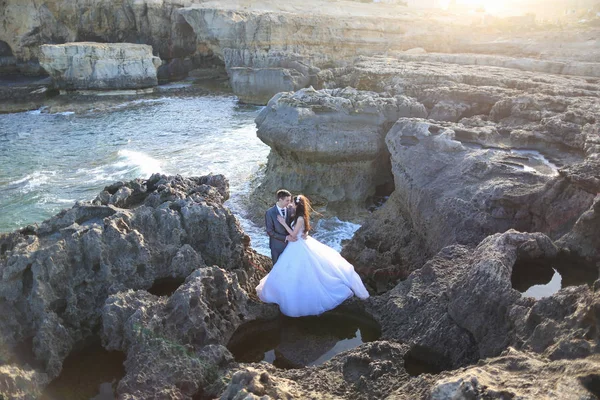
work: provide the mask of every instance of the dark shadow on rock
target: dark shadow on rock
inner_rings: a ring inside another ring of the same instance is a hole
[[[35,369],[43,369],[44,365],[41,361],[37,359],[33,350],[33,337],[29,337],[21,342],[12,350],[13,354],[8,363],[13,363],[21,365],[25,365],[27,364],[31,367]]]
[[[126,357],[124,353],[116,351],[106,351],[97,341],[81,350],[74,351],[64,360],[62,370],[59,376],[48,385],[41,396],[42,400],[81,398],[91,399],[96,398],[110,398],[106,396],[115,396],[115,389],[120,379],[125,376],[124,364]]]
[[[147,290],[150,293],[156,296],[170,296],[185,282],[185,278],[177,278],[168,277],[156,279],[153,283],[152,287]],[[140,268],[138,266],[138,271]]]
[[[600,374],[591,374],[593,375],[589,375],[579,378],[579,379],[583,386],[595,396],[600,399]]]
[[[423,374],[438,374],[445,370],[450,370],[450,361],[443,355],[433,350],[423,346],[415,345],[404,356],[404,367],[407,373],[412,376],[417,376]]]

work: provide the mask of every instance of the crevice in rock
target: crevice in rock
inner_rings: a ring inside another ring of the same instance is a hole
[[[598,398],[600,398],[600,374],[592,374],[579,378],[579,379],[583,386],[591,393]]]
[[[450,361],[443,355],[433,350],[423,346],[415,345],[404,355],[404,367],[407,373],[412,376],[417,376],[425,373],[428,374],[438,374],[445,370],[450,369]]]
[[[150,293],[157,296],[170,296],[185,282],[185,278],[171,277],[162,278],[156,279],[153,283],[152,287],[147,290]]]
[[[5,41],[0,40],[0,57],[12,57],[14,56],[11,48]]]
[[[47,386],[43,393],[42,398],[62,399],[75,398],[116,398],[116,388],[118,383],[125,375],[124,363],[127,356],[122,352],[105,350],[97,339],[91,344],[81,350],[73,351],[64,361],[60,375]]]
[[[367,208],[369,212],[373,212],[382,207],[386,202],[395,189],[395,186],[393,180],[392,181],[384,183],[380,185],[376,186],[374,196],[368,200]]]
[[[31,269],[32,268],[32,264],[28,264],[26,268],[23,273],[22,284],[22,292],[24,296],[24,297],[28,297],[30,294],[32,290],[33,286],[33,273]]]

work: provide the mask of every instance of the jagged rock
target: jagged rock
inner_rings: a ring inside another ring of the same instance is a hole
[[[580,216],[572,230],[568,233],[559,239],[558,244],[572,252],[581,256],[597,264],[599,270],[600,268],[600,197],[597,195],[591,207]]]
[[[324,393],[309,392],[300,388],[298,384],[291,380],[283,378],[274,378],[269,372],[275,372],[274,367],[265,366],[247,367],[232,374],[231,380],[226,389],[219,397],[223,400],[241,400],[243,399],[256,400],[260,399],[265,400],[287,398],[310,398],[333,399],[337,397]]]
[[[38,398],[41,394],[42,389],[48,384],[50,380],[47,374],[36,371],[30,367],[26,367],[22,368],[14,365],[0,365],[0,398],[4,398],[13,400],[33,400]]]
[[[427,349],[429,355],[427,361],[443,369],[454,368],[472,363],[482,358],[497,356],[508,346],[531,350],[553,359],[580,358],[600,352],[599,328],[597,314],[600,303],[600,293],[593,292],[586,286],[564,288],[553,296],[536,301],[532,298],[524,297],[511,287],[511,277],[514,265],[518,260],[553,259],[560,251],[547,236],[537,233],[520,233],[512,230],[505,233],[490,236],[481,242],[475,250],[460,246],[447,247],[385,295],[371,298],[366,304],[367,309],[382,326],[382,339],[406,342]]]
[[[275,316],[275,309],[269,306],[253,303],[239,285],[236,275],[216,267],[207,267],[196,271],[186,278],[186,282],[166,299],[151,295],[144,291],[118,293],[108,298],[102,312],[102,339],[105,347],[110,350],[120,350],[127,353],[126,376],[119,382],[118,391],[120,398],[147,398],[157,393],[178,398],[190,398],[211,385],[232,365],[233,358],[224,346],[243,321]]]
[[[538,355],[509,348],[501,356],[479,361],[476,365],[451,371],[445,371],[438,375],[423,373],[417,376],[410,376],[406,371],[406,356],[411,347],[391,342],[382,341],[365,344],[356,349],[342,353],[324,365],[300,370],[279,370],[267,364],[256,364],[233,369],[231,382],[222,393],[220,399],[270,399],[287,397],[337,399],[398,399],[402,400],[425,399],[449,400],[454,399],[479,399],[534,398],[595,399],[597,394],[597,371],[600,364],[600,359],[597,355],[574,361],[550,361]]]
[[[266,174],[254,196],[269,202],[278,188],[283,188],[325,200],[331,208],[357,207],[364,208],[365,204],[375,193],[377,187],[391,182],[389,171],[389,159],[383,138],[390,124],[402,116],[425,116],[424,106],[403,96],[393,97],[355,90],[351,88],[319,91],[309,88],[293,93],[282,93],[273,98],[256,119],[258,137],[271,147]]]
[[[445,372],[438,376],[420,376],[393,393],[387,398],[403,400],[422,398],[439,400],[462,399],[499,399],[516,398],[520,399],[553,398],[576,400],[582,399],[591,400],[597,398],[597,371],[600,366],[600,358],[594,356],[572,362],[558,361],[551,362],[539,356],[509,348],[502,356],[480,361],[476,365],[455,371]]]
[[[153,56],[151,46],[138,44],[124,43],[113,43],[107,44],[87,42],[80,42],[57,45],[42,45],[40,62],[43,68],[48,72],[57,88],[65,90],[100,90],[141,89],[158,85],[157,74],[157,69],[160,65],[160,59]]]
[[[365,275],[370,277],[374,286],[381,290],[396,281],[388,274],[379,270],[392,271],[396,279],[405,277],[443,247],[455,243],[473,246],[488,235],[512,228],[523,231],[541,231],[556,239],[569,231],[581,213],[589,208],[595,196],[588,187],[574,182],[570,169],[557,170],[544,162],[541,156],[487,147],[501,136],[495,129],[489,127],[467,128],[461,124],[437,124],[422,120],[400,119],[385,137],[391,155],[392,169],[396,189],[384,207],[365,223],[342,253]],[[425,166],[421,160],[429,160]]]
[[[204,268],[208,262],[233,272],[243,288],[252,289],[263,274],[266,257],[259,256],[249,249],[249,240],[230,211],[222,206],[228,195],[228,184],[224,176],[210,176],[195,178],[170,177],[156,174],[146,181],[138,180],[110,186],[92,203],[80,203],[44,222],[38,228],[0,236],[0,310],[0,333],[3,345],[1,350],[3,359],[12,359],[18,345],[26,345],[31,339],[34,358],[51,379],[57,376],[64,360],[71,350],[97,335],[100,324],[100,309],[111,294],[130,289],[149,289],[157,279],[171,277],[184,278],[196,269]]]
[[[375,399],[384,398],[389,394],[401,383],[411,379],[404,369],[404,356],[409,350],[408,346],[396,343],[382,341],[363,344],[359,347],[340,354],[321,366],[292,370],[279,370],[268,364],[254,364],[232,369],[229,373],[232,379],[228,386],[222,392],[221,399],[242,399],[249,394],[256,397],[267,395],[267,399],[284,397],[288,395],[301,398],[346,399]],[[210,393],[215,396],[221,393]]]

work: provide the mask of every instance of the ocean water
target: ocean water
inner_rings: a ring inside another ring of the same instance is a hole
[[[230,181],[231,198],[226,204],[239,218],[242,226],[252,239],[252,246],[261,253],[268,255],[268,240],[262,227],[247,219],[246,200],[251,189],[250,180],[266,162],[269,148],[257,138],[254,120],[262,107],[241,104],[232,95],[170,95],[166,89],[162,98],[135,99],[81,113],[67,110],[59,113],[49,113],[44,109],[28,112],[0,115],[0,232],[8,232],[33,223],[38,223],[73,205],[77,200],[91,200],[107,185],[115,181],[149,177],[154,172],[195,176],[211,173],[225,175]],[[342,241],[349,238],[359,226],[333,218],[321,221],[314,235],[340,251]]]

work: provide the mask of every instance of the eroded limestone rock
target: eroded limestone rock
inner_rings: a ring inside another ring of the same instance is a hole
[[[196,178],[169,177],[157,174],[146,180],[136,180],[110,186],[91,203],[80,203],[35,227],[0,236],[0,311],[0,333],[2,341],[2,359],[13,360],[18,347],[31,342],[33,357],[40,365],[39,369],[53,379],[59,374],[63,361],[71,351],[97,335],[101,321],[100,310],[109,296],[130,289],[149,289],[157,279],[171,277],[186,278],[192,271],[206,267],[207,262],[232,272],[238,284],[247,289],[253,288],[264,273],[265,258],[249,249],[249,239],[242,231],[236,219],[222,204],[228,195],[228,183],[224,177],[212,175]]]
[[[319,91],[309,88],[293,93],[282,93],[273,98],[257,117],[258,137],[272,148],[265,175],[255,195],[268,203],[277,189],[282,188],[326,200],[329,208],[363,208],[375,193],[378,186],[391,184],[389,157],[383,139],[390,125],[400,117],[425,115],[425,108],[420,104],[403,96],[392,97],[370,92],[358,91],[351,88]]]
[[[157,69],[160,65],[160,59],[152,55],[152,46],[127,43],[107,43],[77,42],[58,45],[42,45],[40,62],[43,68],[50,74],[56,87],[63,90],[100,90],[141,89],[156,86],[158,82],[157,77]]]

